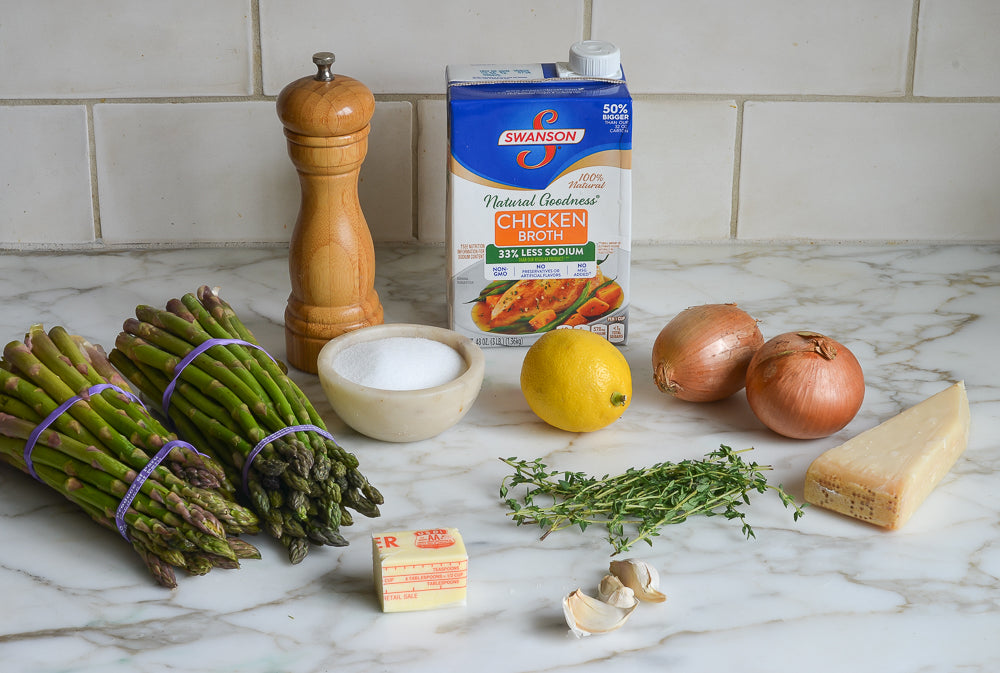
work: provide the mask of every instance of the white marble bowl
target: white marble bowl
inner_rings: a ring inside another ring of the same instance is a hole
[[[343,421],[358,432],[375,439],[390,442],[412,442],[434,437],[459,422],[471,407],[479,394],[484,376],[485,360],[482,350],[469,339],[451,330],[433,326],[397,323],[371,326],[348,332],[330,341],[322,348],[318,357],[318,374],[325,394],[332,408]],[[457,378],[435,387],[412,390],[389,390],[368,387],[347,379],[335,370],[333,364],[338,354],[352,345],[392,337],[413,337],[429,339],[448,345],[460,354],[466,363],[466,368]]]

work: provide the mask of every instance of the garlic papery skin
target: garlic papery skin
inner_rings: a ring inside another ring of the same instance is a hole
[[[608,574],[603,577],[598,587],[598,598],[603,601],[616,607],[625,608],[631,608],[637,604],[637,600],[632,589],[623,585],[621,581],[614,575]]]
[[[614,606],[588,595],[577,589],[566,596],[563,600],[563,608],[565,619],[572,633],[578,638],[595,634],[605,633],[618,629],[623,625],[634,610],[638,603],[629,608],[622,608]]]
[[[633,590],[635,596],[639,601],[654,602],[662,602],[666,600],[666,596],[659,591],[659,573],[654,567],[643,561],[635,559],[628,559],[620,561],[612,561],[609,568],[612,575],[616,576],[625,586]]]

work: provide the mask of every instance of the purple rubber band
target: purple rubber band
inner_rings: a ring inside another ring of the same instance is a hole
[[[107,389],[112,389],[124,395],[133,401],[138,403],[145,408],[145,407],[141,400],[138,396],[111,383],[102,383],[91,386],[87,391],[87,395],[90,396]]]
[[[34,468],[31,458],[31,454],[41,434],[63,413],[78,401],[87,399],[82,395],[75,395],[61,404],[36,426],[29,436],[24,448],[23,457],[29,472],[36,480],[41,481]],[[86,392],[87,397],[107,389],[112,389],[126,396],[142,405],[141,400],[130,392],[110,383],[101,383],[90,387]]]
[[[123,497],[116,511],[115,520],[118,530],[125,540],[129,541],[125,519],[126,513],[140,490],[143,483],[147,480],[154,470],[164,459],[175,446],[187,446],[200,455],[205,456],[190,444],[181,440],[173,440],[166,443],[153,457],[139,473],[133,481]]]
[[[332,441],[335,439],[330,433],[315,425],[308,424],[302,425],[287,426],[263,438],[251,451],[245,459],[242,471],[242,483],[245,494],[249,496],[248,480],[251,463],[265,446],[274,440],[291,433],[301,431],[314,432]]]
[[[214,345],[227,345],[231,344],[242,345],[258,349],[266,355],[277,364],[273,357],[265,350],[259,346],[241,339],[229,338],[210,338],[197,346],[182,359],[175,368],[173,377],[165,389],[162,398],[162,408],[164,415],[169,416],[168,411],[171,397],[182,372],[196,357]]]

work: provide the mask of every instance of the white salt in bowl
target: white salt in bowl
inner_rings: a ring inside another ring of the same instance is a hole
[[[485,367],[484,353],[473,341],[451,330],[425,325],[396,323],[370,326],[345,333],[328,342],[321,350],[317,362],[319,378],[325,394],[332,408],[343,421],[358,432],[372,438],[389,442],[412,442],[434,437],[459,422],[473,405],[481,389]],[[392,359],[399,358],[401,344],[411,343],[413,356],[401,364]],[[439,375],[443,371],[450,372],[442,383]],[[413,388],[409,386],[427,384],[431,387]],[[406,389],[391,389],[400,385]]]

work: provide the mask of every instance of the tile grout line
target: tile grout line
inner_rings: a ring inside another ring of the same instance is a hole
[[[90,173],[93,227],[93,231],[95,243],[99,244],[103,242],[99,189],[99,181],[97,165],[97,155],[96,134],[94,118],[94,102],[85,105],[85,111],[87,131],[88,159]]]
[[[689,100],[714,101],[740,99],[757,102],[872,103],[884,103],[893,104],[915,102],[928,105],[957,103],[971,105],[1000,103],[1000,95],[968,96],[917,96],[907,95],[825,94],[800,94],[786,93],[758,94],[747,92],[695,93],[668,92],[636,92],[633,96],[644,100],[666,102]],[[0,106],[15,107],[47,106],[149,104],[184,104],[242,102],[275,102],[278,94],[255,93],[248,95],[221,94],[177,96],[143,96],[110,98],[95,96],[85,96],[77,98],[42,98],[0,99]],[[428,99],[445,100],[445,92],[386,92],[375,93],[376,101],[406,101]]]
[[[914,89],[919,27],[920,4],[920,0],[913,0],[913,7],[911,17],[911,26],[910,35],[907,53],[907,58],[904,88],[904,98],[912,100],[914,96]]]
[[[251,78],[251,94],[254,98],[263,96],[262,40],[261,33],[259,0],[251,0],[250,22]]]
[[[411,107],[410,123],[411,127],[411,205],[411,237],[415,240],[419,240],[420,228],[419,203],[420,169],[419,161],[420,151],[420,108],[418,99],[408,101]]]
[[[734,103],[736,108],[736,123],[733,153],[733,173],[731,199],[730,240],[738,240],[738,228],[740,193],[740,186],[742,162],[742,144],[744,115],[746,98],[737,98]]]

